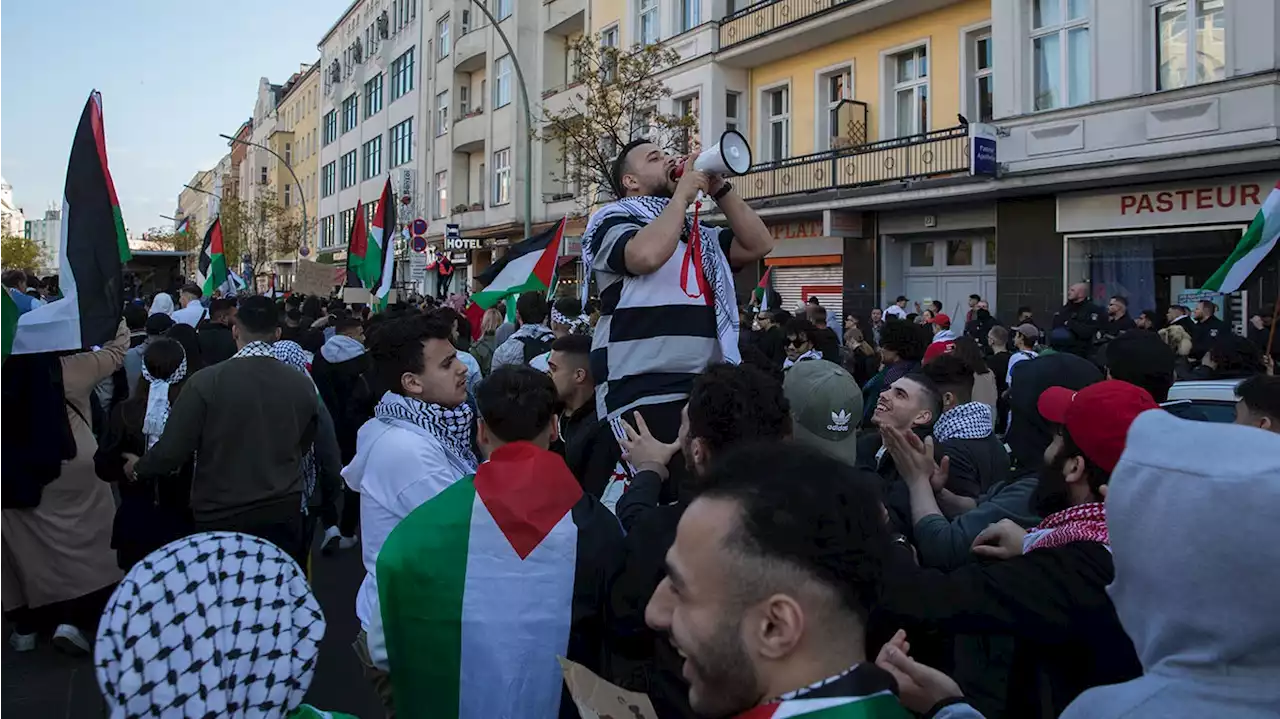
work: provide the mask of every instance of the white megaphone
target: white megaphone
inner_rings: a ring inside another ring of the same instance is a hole
[[[752,163],[750,147],[742,134],[734,130],[726,130],[720,137],[719,141],[699,154],[693,161],[693,168],[699,171],[724,176],[739,176],[749,171]],[[673,178],[682,177],[685,163],[680,163],[672,174]]]

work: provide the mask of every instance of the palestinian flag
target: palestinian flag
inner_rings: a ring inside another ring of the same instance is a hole
[[[199,260],[197,275],[198,283],[205,297],[209,297],[217,290],[223,288],[229,277],[228,268],[223,250],[223,242],[220,219],[215,219],[205,235]]]
[[[772,267],[768,267],[757,286],[753,291],[753,296],[759,304],[760,310],[765,310],[774,309],[769,306],[770,295],[772,292],[772,288],[771,275]]]
[[[363,205],[358,202],[348,245],[347,269],[354,273],[364,288],[368,289],[375,299],[375,304],[384,305],[392,284],[394,273],[394,254],[392,241],[396,225],[395,200],[388,177],[371,223],[371,230],[367,230]]]
[[[621,556],[622,536],[616,518],[583,491],[559,456],[525,441],[502,446],[471,476],[463,478],[417,508],[392,531],[378,554],[376,570],[381,615],[398,716],[440,719],[559,716],[563,673],[557,657],[563,655],[598,671],[605,584]]]
[[[883,691],[868,696],[801,699],[786,700],[756,707],[740,715],[736,719],[787,719],[793,717],[804,717],[808,719],[909,719],[912,715],[903,708],[896,697],[891,692]]]
[[[527,292],[538,292],[544,294],[550,289],[567,217],[536,235],[510,247],[508,253],[475,277],[486,288],[471,295],[472,301],[482,309],[489,309],[506,297]]]
[[[103,345],[115,338],[124,303],[122,267],[131,257],[119,205],[107,162],[101,95],[95,90],[86,102],[73,142],[65,181],[59,256],[61,263],[59,274],[63,299],[33,309],[18,317],[12,299],[4,305],[4,331],[6,338],[12,333],[11,351],[15,354],[76,350]]]
[[[190,223],[189,218],[184,218],[178,225],[175,230],[175,234],[187,234],[190,230],[189,225]]]
[[[1280,236],[1280,181],[1264,201],[1260,210],[1244,233],[1239,243],[1222,266],[1200,288],[1226,294],[1238,291],[1259,264],[1275,247]]]

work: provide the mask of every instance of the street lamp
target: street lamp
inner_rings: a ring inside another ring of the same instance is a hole
[[[509,40],[501,28],[499,22],[481,0],[470,0],[487,18],[505,46],[516,73],[522,103],[527,125],[523,143],[525,150],[524,174],[525,184],[525,205],[524,228],[525,239],[531,237],[532,195],[532,167],[533,163],[531,138],[534,128],[532,110],[522,69],[516,53]]]
[[[264,150],[279,160],[286,168],[294,180],[297,187],[302,214],[302,222],[304,230],[303,245],[306,246],[306,233],[308,232],[307,215],[305,200],[305,195],[302,184],[288,161],[269,147],[257,143],[219,133],[220,137],[232,143],[238,143]]]

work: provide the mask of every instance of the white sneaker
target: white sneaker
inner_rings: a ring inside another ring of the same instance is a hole
[[[332,526],[326,529],[322,543],[321,551],[323,556],[331,556],[339,547],[341,536],[340,529],[336,526]]]
[[[91,650],[90,642],[79,629],[71,625],[61,624],[56,629],[52,639],[54,646],[65,653],[75,656],[81,656],[89,654]]]
[[[350,537],[343,536],[339,542],[339,548],[344,550],[352,548],[358,545],[359,541],[358,537],[354,536]]]
[[[34,650],[36,645],[38,636],[36,633],[22,634],[14,631],[9,638],[9,644],[15,652],[28,652]]]

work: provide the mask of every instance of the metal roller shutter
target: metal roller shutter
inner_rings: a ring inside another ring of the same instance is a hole
[[[782,296],[783,309],[794,311],[795,307],[805,301],[802,295],[802,287],[825,286],[843,287],[843,274],[841,265],[827,266],[773,267],[771,277],[773,288]],[[822,306],[840,318],[842,307],[842,292],[822,291],[815,293],[820,299]]]

